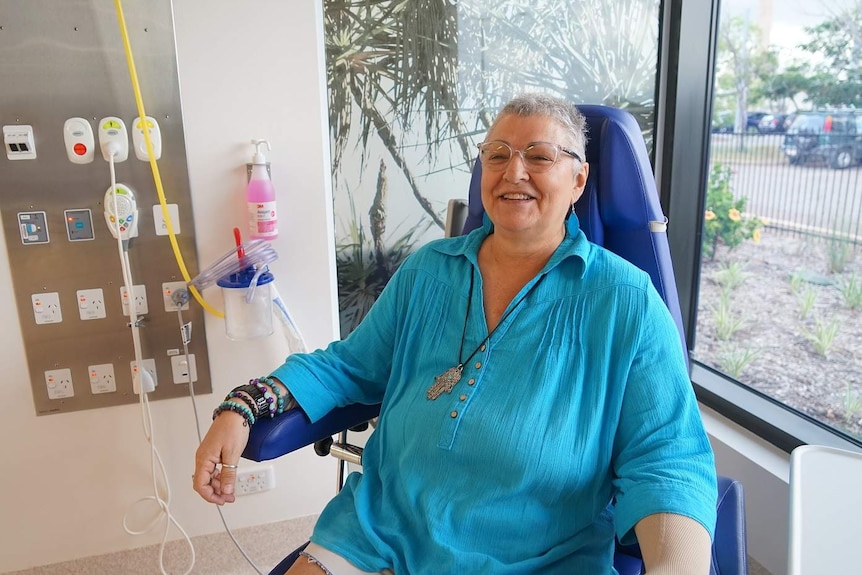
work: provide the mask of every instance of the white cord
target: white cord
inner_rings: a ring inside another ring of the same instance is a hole
[[[141,349],[140,332],[133,289],[133,285],[128,256],[128,241],[123,242],[119,229],[119,214],[114,161],[115,151],[108,155],[111,180],[114,216],[114,224],[117,228],[116,237],[124,284],[126,289],[137,373],[133,376],[137,381],[139,393],[143,430],[150,447],[151,465],[151,475],[153,482],[153,495],[142,498],[135,502],[132,507],[147,501],[155,501],[159,508],[159,512],[143,529],[135,530],[131,529],[128,524],[128,511],[123,520],[124,530],[131,535],[139,535],[144,534],[154,528],[161,517],[165,517],[165,527],[159,554],[159,565],[162,575],[168,575],[164,565],[164,553],[171,523],[175,525],[182,535],[190,550],[191,556],[190,565],[183,575],[188,575],[193,569],[195,562],[195,552],[190,537],[170,512],[170,488],[165,467],[154,441],[152,418],[144,382],[144,377],[151,377],[144,368]],[[159,492],[159,474],[166,494],[163,498]]]
[[[199,444],[202,442],[203,436],[200,426],[194,388],[194,381],[192,377],[191,366],[188,347],[189,339],[186,335],[187,333],[185,324],[183,320],[181,306],[178,306],[177,312],[181,333],[182,333],[183,351],[188,368],[189,380],[189,394],[193,409],[197,435]],[[230,529],[220,506],[215,506],[218,512],[224,527],[228,535],[240,553],[254,570],[260,575],[267,575],[255,563],[243,548]]]

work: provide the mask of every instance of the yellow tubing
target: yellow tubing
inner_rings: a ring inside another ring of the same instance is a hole
[[[143,134],[145,142],[162,213],[167,229],[172,248],[183,279],[188,284],[191,280],[177,242],[168,210],[161,179],[148,129],[144,129]],[[146,115],[138,81],[137,75],[125,20],[123,13],[121,0],[115,0],[115,5],[133,90],[139,117],[142,122],[146,122]],[[220,318],[224,318],[224,314],[214,308],[205,301],[194,285],[189,287],[189,291],[198,303],[207,311]]]

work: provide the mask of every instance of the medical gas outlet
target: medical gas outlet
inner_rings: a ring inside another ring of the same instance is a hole
[[[111,116],[100,119],[98,129],[99,139],[99,143],[104,161],[111,161],[113,156],[113,162],[122,162],[127,160],[128,156],[129,147],[127,130],[124,121],[120,118]]]
[[[160,159],[162,151],[162,140],[159,126],[155,119],[147,115],[143,121],[138,116],[133,122],[132,136],[134,151],[137,158],[142,161],[149,161],[149,156],[144,131],[147,131],[153,151],[154,159],[156,160]]]

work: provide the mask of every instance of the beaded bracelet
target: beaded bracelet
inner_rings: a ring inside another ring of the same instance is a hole
[[[256,408],[255,404],[249,396],[241,391],[235,389],[228,394],[223,401],[228,401],[233,398],[239,399],[245,403],[252,412],[254,412]]]
[[[270,418],[272,418],[276,415],[277,409],[276,398],[273,391],[270,391],[270,387],[259,378],[255,378],[249,382],[257,387],[267,402],[267,406]]]
[[[255,418],[251,411],[247,406],[229,401],[224,401],[217,406],[213,413],[213,421],[220,414],[225,411],[232,411],[241,415],[244,419],[243,426],[251,426],[255,423]]]
[[[269,386],[276,397],[276,407],[275,414],[279,415],[285,412],[286,396],[290,395],[288,391],[282,391],[281,386],[276,383],[271,377],[266,376],[259,378],[259,381]]]

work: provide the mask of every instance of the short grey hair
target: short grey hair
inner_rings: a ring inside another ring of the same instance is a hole
[[[501,109],[488,132],[492,131],[501,118],[508,115],[512,115],[524,117],[539,116],[547,117],[557,122],[567,133],[571,141],[566,143],[585,160],[585,149],[587,141],[587,129],[586,118],[573,104],[559,97],[541,93],[525,93],[514,97]]]

